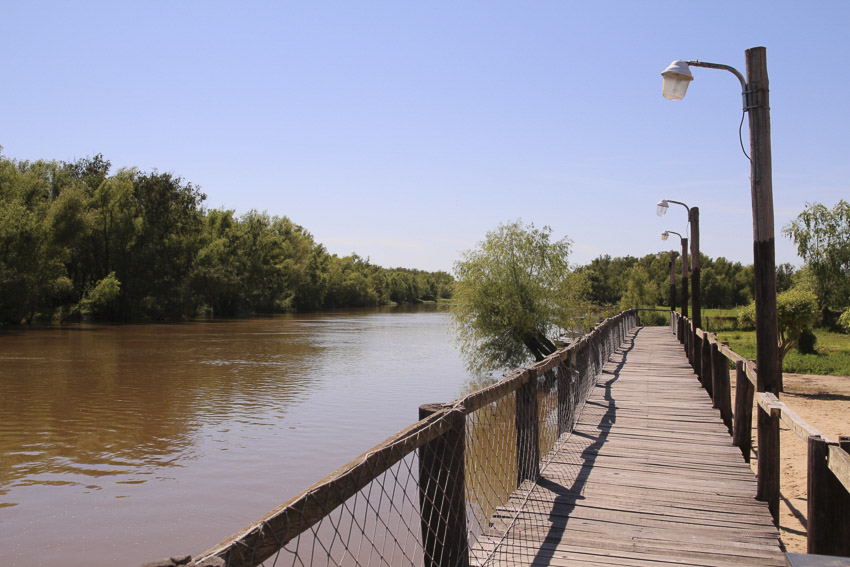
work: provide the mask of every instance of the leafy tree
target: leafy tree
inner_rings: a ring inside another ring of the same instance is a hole
[[[657,286],[650,279],[648,270],[640,265],[637,265],[629,270],[626,290],[620,301],[620,308],[624,310],[627,309],[645,306],[654,306],[657,298]]]
[[[626,286],[626,275],[629,269],[635,265],[637,261],[634,257],[613,258],[609,255],[602,255],[592,261],[589,265],[580,268],[576,271],[584,274],[587,279],[590,290],[590,300],[596,305],[615,305],[619,303]]]
[[[18,163],[0,158],[0,321],[31,321],[41,309],[56,301],[57,296],[64,293],[62,249],[56,242],[45,219],[52,198],[51,179],[58,169],[55,164],[44,162],[26,162]]]
[[[232,210],[210,210],[205,216],[200,238],[200,247],[194,263],[191,278],[191,285],[195,295],[202,303],[204,307],[209,309],[217,316],[229,317],[249,312],[242,276],[242,258],[236,248],[236,231],[237,221]]]
[[[490,231],[476,249],[465,252],[462,259],[455,264],[456,284],[452,315],[457,327],[462,350],[471,370],[478,371],[517,366],[532,357],[539,360],[555,350],[552,335],[558,325],[567,327],[582,305],[583,280],[570,273],[568,259],[571,243],[568,238],[552,241],[550,227],[538,229],[532,224],[526,225],[519,220]]]
[[[795,270],[793,265],[789,263],[786,263],[776,266],[776,285],[777,293],[785,292],[793,286],[793,282]]]
[[[350,256],[339,258],[335,256],[330,257],[328,276],[328,291],[325,297],[326,306],[331,308],[349,306],[354,307],[373,306],[379,304],[379,297],[371,280],[372,275],[375,271],[369,261],[355,254]]]
[[[850,304],[850,203],[841,199],[831,210],[819,203],[807,203],[806,209],[782,231],[793,240],[797,246],[798,254],[804,259],[816,282],[816,292],[824,323],[828,323],[828,309],[842,310]]]
[[[777,312],[779,336],[779,360],[780,368],[786,355],[798,342],[801,334],[805,330],[810,330],[817,320],[818,314],[817,297],[808,290],[797,288],[793,288],[777,295]],[[738,318],[740,323],[744,326],[755,327],[755,302],[739,311]],[[780,390],[782,385],[780,379]]]
[[[116,277],[114,272],[111,272],[88,291],[80,304],[81,312],[86,315],[90,315],[99,318],[110,318],[114,316],[118,308],[118,303],[120,288],[120,283]]]

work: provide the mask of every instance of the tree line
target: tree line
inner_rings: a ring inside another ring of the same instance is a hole
[[[628,307],[662,305],[671,306],[670,265],[670,254],[662,253],[661,255],[649,254],[639,258],[630,256],[612,258],[608,255],[599,256],[587,265],[577,268],[577,272],[584,274],[588,280],[590,301],[599,305],[622,305]],[[730,261],[723,257],[715,259],[700,254],[701,288],[702,305],[706,308],[727,308],[749,304],[754,296],[754,277],[753,266]],[[777,271],[777,285],[780,292],[790,286],[790,278],[794,271],[793,265],[783,264]],[[675,255],[675,303],[680,307],[682,303],[681,274],[681,255]]]
[[[19,161],[0,156],[0,323],[29,322],[35,320],[62,321],[89,318],[112,321],[179,319],[205,314],[225,317],[256,313],[269,313],[419,302],[451,297],[454,282],[451,274],[399,268],[386,269],[355,254],[343,257],[331,254],[303,227],[288,219],[253,210],[238,217],[233,210],[206,209],[200,188],[172,174],[124,168],[112,173],[110,162],[99,155],[70,163],[58,161]]]
[[[540,229],[519,220],[492,229],[475,249],[466,252],[454,266],[457,279],[452,312],[463,354],[471,371],[482,371],[519,366],[532,359],[540,360],[555,350],[554,338],[564,330],[581,329],[604,313],[636,307],[670,306],[673,302],[681,308],[681,257],[674,258],[675,292],[670,287],[671,254],[648,254],[640,258],[601,256],[584,266],[569,266],[570,239],[553,240],[550,227]],[[850,331],[850,204],[842,200],[832,210],[820,204],[808,204],[804,211],[782,231],[794,241],[805,264],[800,270],[787,263],[776,268],[777,307],[782,357],[799,341],[816,326]],[[754,267],[720,258],[712,259],[700,254],[702,308],[742,307],[737,319],[747,326],[754,318]]]
[[[778,297],[792,297],[791,291],[808,294],[816,312],[815,324],[829,328],[846,328],[850,322],[850,203],[841,199],[832,209],[820,203],[808,203],[802,212],[782,229],[782,234],[794,242],[804,263],[799,269],[787,263],[776,266],[776,288]],[[670,271],[670,254],[646,254],[642,258],[601,256],[575,270],[588,278],[589,298],[595,304],[628,307],[671,304]],[[700,253],[701,279],[700,290],[703,308],[728,308],[748,305],[753,301],[755,284],[753,266],[730,261],[722,257],[712,259]],[[676,305],[681,307],[681,256],[675,255]]]

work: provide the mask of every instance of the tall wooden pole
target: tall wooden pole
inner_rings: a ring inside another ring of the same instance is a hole
[[[681,312],[683,317],[688,318],[688,242],[688,238],[681,238],[682,252],[682,305]]]
[[[766,50],[763,46],[746,50],[747,92],[751,150],[751,195],[753,215],[756,319],[757,345],[757,391],[778,394],[781,377],[778,348],[778,326],[776,300],[774,222],[769,104],[769,86],[767,70]],[[773,437],[778,434],[778,427],[773,426],[765,412],[759,412],[759,444],[758,475],[763,478],[757,499],[768,502],[776,520],[778,512],[779,476],[779,451],[764,452],[762,448],[779,447]]]
[[[689,213],[689,219],[691,226],[691,238],[690,242],[691,250],[691,281],[692,291],[691,298],[692,316],[696,327],[703,328],[701,322],[700,264],[699,245],[699,211],[698,207],[691,207]]]

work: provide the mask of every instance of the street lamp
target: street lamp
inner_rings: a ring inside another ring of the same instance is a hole
[[[751,196],[753,216],[757,352],[757,391],[777,394],[781,380],[781,368],[778,355],[778,327],[776,301],[774,222],[769,101],[769,86],[765,47],[757,47],[746,50],[746,81],[740,72],[730,66],[696,61],[675,61],[663,71],[662,95],[671,100],[683,100],[688,85],[693,78],[690,72],[690,66],[718,69],[729,71],[739,79],[742,89],[743,111],[749,114],[751,178]],[[778,520],[778,484],[779,454],[762,455],[763,447],[772,446],[778,435],[778,422],[771,423],[759,411],[759,441],[760,453],[758,462],[759,490],[758,499],[768,501],[774,520]]]
[[[666,99],[675,101],[683,99],[685,95],[690,82],[693,78],[687,62],[678,60],[671,63],[662,73],[663,81],[662,90],[662,94]]]
[[[656,212],[658,216],[664,216],[668,209],[670,203],[681,205],[687,210],[688,217],[688,221],[690,225],[691,275],[691,287],[692,291],[691,295],[693,318],[694,325],[698,328],[702,328],[701,321],[701,303],[700,280],[700,270],[701,266],[699,252],[699,211],[698,207],[691,208],[686,203],[668,199],[662,199],[657,204]]]
[[[688,239],[675,231],[665,231],[661,233],[661,240],[666,241],[670,234],[675,234],[681,239],[682,253],[682,304],[681,313],[684,318],[688,317],[688,271],[687,267],[688,261]]]

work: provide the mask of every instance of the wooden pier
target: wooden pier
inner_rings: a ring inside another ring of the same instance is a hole
[[[569,439],[559,449],[536,483],[526,482],[494,518],[490,530],[471,551],[471,564],[502,565],[595,566],[632,565],[662,567],[666,566],[787,565],[767,504],[755,500],[756,480],[705,390],[701,386],[677,340],[668,327],[639,328],[609,360]],[[518,508],[522,510],[515,522],[511,520]]]
[[[758,381],[755,365],[674,312],[671,327],[638,327],[637,310],[628,310],[601,322],[591,332],[531,366],[514,370],[499,381],[449,403],[422,406],[420,420],[353,460],[307,490],[199,556],[199,561],[220,560],[229,567],[256,567],[262,565],[408,565],[412,567],[593,566],[730,566],[839,565],[850,553],[850,436],[831,442],[769,392],[753,392]],[[774,521],[779,499],[779,421],[808,444],[808,553],[785,557]],[[759,438],[759,481],[747,462],[753,433]],[[730,366],[735,365],[736,401],[733,412],[730,396]]]

